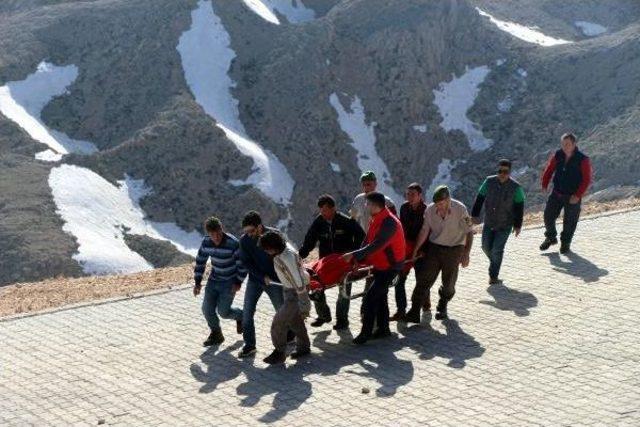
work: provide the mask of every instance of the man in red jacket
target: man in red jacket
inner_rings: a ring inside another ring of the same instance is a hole
[[[546,250],[551,246],[558,243],[555,222],[564,208],[563,230],[560,236],[561,243],[560,253],[564,254],[570,252],[570,246],[578,221],[581,209],[581,200],[591,183],[592,169],[590,159],[577,148],[577,140],[574,134],[568,133],[561,136],[561,149],[556,151],[550,158],[542,175],[541,184],[542,190],[546,193],[553,176],[553,189],[547,201],[544,212],[545,234],[545,239],[540,246],[540,250]]]
[[[372,217],[362,249],[343,255],[346,261],[350,262],[354,259],[360,262],[364,262],[373,267],[373,282],[363,298],[363,323],[361,333],[353,340],[354,344],[363,344],[371,338],[381,338],[390,336],[388,298],[388,290],[393,280],[401,270],[405,256],[405,243],[403,229],[399,219],[385,206],[385,196],[378,192],[371,192],[366,195],[367,208]],[[377,322],[377,331],[373,332],[374,322]]]

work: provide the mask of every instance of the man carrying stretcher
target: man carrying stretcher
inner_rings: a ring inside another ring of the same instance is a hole
[[[366,203],[371,215],[371,220],[362,249],[344,255],[343,257],[348,263],[354,260],[373,267],[373,282],[363,298],[363,323],[361,333],[353,340],[354,344],[360,345],[372,338],[383,338],[391,335],[389,324],[388,290],[393,280],[402,269],[405,256],[405,242],[403,229],[399,219],[389,211],[385,204],[385,196],[377,191],[366,194]],[[377,330],[373,332],[374,322],[377,322]]]

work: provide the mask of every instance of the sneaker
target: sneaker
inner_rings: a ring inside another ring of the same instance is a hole
[[[437,320],[441,320],[448,319],[447,308],[446,304],[443,304],[439,303],[436,309],[435,319]]]
[[[215,330],[211,332],[208,338],[203,342],[203,346],[207,347],[209,346],[218,345],[222,343],[225,339],[220,329]]]
[[[539,248],[542,251],[544,251],[548,249],[553,245],[557,244],[558,242],[556,238],[549,238],[547,237],[542,243]]]
[[[287,338],[286,336],[287,342],[287,344],[291,344],[291,343],[295,342],[295,333],[291,330],[290,329],[287,333]]]
[[[333,330],[338,331],[340,331],[345,330],[349,328],[349,323],[347,322],[338,322],[333,326]]]
[[[423,311],[431,311],[431,306],[430,295],[428,295],[427,298],[422,307]]]
[[[374,339],[380,339],[389,337],[392,335],[390,330],[388,329],[383,329],[385,330],[378,329],[373,333],[371,338]]]
[[[240,358],[247,358],[251,356],[256,354],[256,347],[244,346],[240,352],[238,356]]]
[[[389,321],[404,321],[406,316],[405,312],[403,311],[399,311],[390,317]]]
[[[319,327],[327,323],[331,322],[331,319],[327,320],[319,318],[315,319],[310,325],[313,327]]]
[[[237,334],[243,334],[243,324],[242,319],[237,319],[236,322],[236,328]]]
[[[286,354],[277,350],[274,350],[271,354],[264,359],[263,358],[264,363],[270,364],[271,365],[284,363],[286,359]]]
[[[560,250],[559,250],[561,254],[566,254],[570,252],[570,243],[561,242]]]
[[[408,323],[420,323],[421,321],[420,314],[419,310],[414,310],[413,308],[408,311],[404,317],[404,321]]]
[[[293,359],[298,359],[311,354],[311,352],[310,348],[308,348],[301,350],[297,350],[291,353],[290,356]]]
[[[361,333],[352,340],[353,344],[357,345],[361,345],[365,344],[368,340],[368,338],[366,337]]]

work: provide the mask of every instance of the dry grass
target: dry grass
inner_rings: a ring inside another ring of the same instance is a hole
[[[71,279],[61,278],[32,283],[21,283],[7,286],[0,288],[0,317],[24,313],[35,312],[83,302],[119,297],[129,297],[152,290],[167,289],[192,282],[192,266],[188,264],[184,266],[160,269],[128,275],[112,276],[97,276]],[[614,210],[628,209],[640,207],[640,198],[629,199],[610,202],[584,204],[582,212],[583,216],[596,214]],[[527,213],[525,217],[525,225],[541,224],[542,220],[542,211]]]

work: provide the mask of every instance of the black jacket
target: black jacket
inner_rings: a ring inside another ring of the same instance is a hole
[[[264,277],[267,276],[274,281],[279,281],[279,280],[274,268],[273,260],[263,249],[258,246],[258,239],[251,238],[249,235],[243,234],[240,239],[240,258],[244,266],[248,271],[249,279],[258,283],[264,284]],[[264,227],[265,231],[278,231],[268,227]]]
[[[353,251],[360,247],[365,237],[365,232],[355,220],[342,213],[337,212],[332,222],[328,222],[319,214],[311,225],[305,236],[304,242],[299,251],[300,258],[306,258],[315,247],[319,242],[319,256],[322,258],[333,253],[345,253]]]

